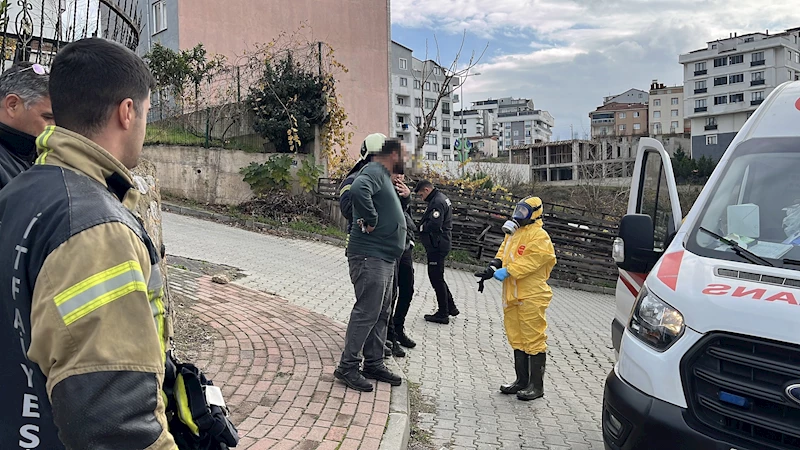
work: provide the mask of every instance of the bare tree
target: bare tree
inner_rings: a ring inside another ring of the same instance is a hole
[[[422,88],[422,95],[416,107],[419,108],[421,120],[420,124],[414,123],[417,134],[416,143],[412,160],[412,171],[418,172],[422,149],[430,133],[437,130],[441,124],[436,123],[436,113],[443,99],[448,99],[456,87],[464,83],[470,71],[477,66],[488,48],[488,42],[480,54],[472,51],[467,62],[464,66],[460,66],[466,38],[466,31],[464,31],[459,48],[451,63],[446,65],[442,63],[438,41],[435,35],[436,54],[434,59],[429,58],[427,42],[425,57],[420,71],[414,70],[412,61],[412,75],[414,82]],[[434,97],[426,97],[426,92],[430,92]],[[432,84],[438,85],[438,89],[431,89]],[[463,98],[458,100],[463,102]]]
[[[594,212],[608,214],[621,214],[627,202],[630,189],[629,182],[624,177],[626,173],[625,162],[623,161],[601,158],[601,148],[597,145],[592,145],[586,149],[587,154],[582,156],[583,161],[579,162],[577,173],[578,177],[578,182],[571,192],[571,202],[576,206]]]

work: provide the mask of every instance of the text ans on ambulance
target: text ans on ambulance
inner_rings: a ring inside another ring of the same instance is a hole
[[[706,295],[721,296],[730,296],[736,298],[748,298],[756,300],[762,300],[770,302],[785,302],[792,305],[798,305],[797,297],[792,292],[777,290],[779,289],[754,288],[743,286],[734,287],[729,285],[721,284],[710,284],[701,292]]]

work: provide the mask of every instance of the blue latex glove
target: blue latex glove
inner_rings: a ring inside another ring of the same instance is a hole
[[[506,268],[500,268],[494,272],[494,278],[500,281],[504,281],[509,276],[508,269]]]

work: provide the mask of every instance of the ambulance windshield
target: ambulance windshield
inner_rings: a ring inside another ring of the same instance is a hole
[[[800,177],[797,172],[800,165],[800,138],[771,138],[746,141],[739,145],[723,167],[710,196],[703,207],[699,220],[689,236],[686,249],[703,256],[745,262],[749,261],[730,245],[730,241],[774,265],[800,270]]]

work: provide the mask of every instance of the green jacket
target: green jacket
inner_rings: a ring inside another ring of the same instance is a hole
[[[394,261],[404,253],[407,229],[406,222],[398,196],[391,181],[391,176],[384,166],[376,162],[371,162],[363,168],[351,185],[350,191],[353,207],[352,219],[353,225],[350,231],[350,237],[347,250],[347,255],[359,255],[376,257],[388,261]],[[358,223],[359,219],[363,219],[365,224],[376,228],[370,233],[364,233]]]

